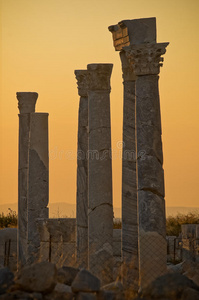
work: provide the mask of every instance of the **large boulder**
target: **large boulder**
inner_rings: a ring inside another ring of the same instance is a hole
[[[97,298],[95,294],[91,293],[85,293],[81,292],[79,293],[78,293],[75,299],[78,300],[97,300]]]
[[[43,300],[43,297],[41,293],[29,293],[22,291],[13,291],[15,292],[10,292],[0,296],[0,300]]]
[[[198,295],[199,293],[199,287],[191,280],[185,276],[177,273],[173,274],[167,274],[162,276],[158,278],[150,284],[149,283],[148,287],[144,288],[141,294],[141,298],[152,299],[167,299],[174,300],[181,299],[185,290],[189,288],[190,289],[194,290]]]
[[[30,266],[24,267],[17,276],[15,281],[19,288],[18,289],[31,292],[39,292],[43,293],[47,292],[51,292],[54,288],[56,284],[57,274],[57,270],[55,265],[51,263],[47,262],[43,262],[35,264],[34,264]]]
[[[0,271],[0,295],[6,293],[7,289],[13,284],[14,276],[14,274],[7,268],[1,268]]]
[[[75,278],[71,286],[72,290],[74,293],[83,292],[96,292],[100,291],[100,281],[97,277],[93,275],[88,271],[84,269],[81,269]]]
[[[63,267],[58,269],[57,276],[57,281],[60,283],[67,285],[71,285],[72,283],[79,271],[79,269],[71,267],[63,266]]]

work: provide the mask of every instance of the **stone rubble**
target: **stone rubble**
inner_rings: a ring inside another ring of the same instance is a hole
[[[43,262],[28,266],[23,268],[14,275],[8,268],[4,268],[0,269],[0,300],[12,300],[16,299],[23,300],[142,300],[195,300],[199,299],[199,286],[186,276],[178,273],[169,273],[156,279],[140,292],[138,296],[131,294],[126,294],[123,285],[120,281],[116,281],[102,287],[100,280],[86,269],[79,270],[71,267],[64,266],[58,270],[54,264],[47,262]],[[72,275],[69,275],[70,270]],[[62,283],[67,282],[68,284]]]

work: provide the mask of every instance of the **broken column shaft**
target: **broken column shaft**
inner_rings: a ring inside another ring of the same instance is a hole
[[[88,214],[89,254],[89,268],[92,273],[99,277],[104,284],[112,281],[113,271],[113,217],[112,194],[112,171],[111,148],[111,135],[110,112],[110,78],[112,71],[113,64],[90,64],[87,66],[88,74],[88,101],[89,123],[89,179],[88,183],[89,189],[89,210]]]
[[[80,97],[79,107],[78,126],[78,141],[77,164],[77,182],[76,205],[76,222],[77,226],[76,249],[76,260],[78,267],[88,268],[88,161],[87,157],[88,149],[88,99],[87,74],[87,70],[75,70],[75,74],[77,81],[78,89],[78,93]]]
[[[28,172],[28,264],[38,261],[39,249],[40,243],[36,225],[36,218],[48,218],[49,215],[47,205],[48,207],[49,195],[49,168],[48,145],[48,113],[30,113],[30,135]]]
[[[161,120],[160,113],[159,90],[158,85],[159,73],[162,59],[161,55],[165,53],[168,43],[145,44],[133,45],[124,48],[127,56],[137,77],[136,84],[136,119],[137,145],[138,193],[139,230],[139,257],[140,279],[140,286],[143,288],[156,278],[162,275],[166,272],[166,261],[167,257],[166,236],[165,208],[164,191],[164,172],[162,167],[163,161],[161,134]]]
[[[29,142],[30,120],[30,113],[35,113],[35,106],[38,96],[38,94],[34,92],[18,92],[17,95],[18,103],[18,107],[20,112],[19,117],[19,149],[18,172],[18,230],[17,249],[18,247],[17,254],[17,260],[19,266],[23,266],[26,264],[27,254],[27,221],[28,223],[27,216],[27,208],[28,186],[28,164]]]
[[[136,77],[133,72],[124,51],[120,51],[120,56],[122,64],[124,90],[123,103],[123,148],[122,171],[122,262],[123,260],[122,273],[123,283],[126,289],[130,289],[136,291],[138,290],[139,273],[138,258],[138,229],[137,206],[137,191],[136,168],[136,147],[135,124],[135,83]]]

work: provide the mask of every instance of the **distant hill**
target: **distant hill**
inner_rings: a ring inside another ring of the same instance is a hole
[[[63,202],[58,202],[60,203],[50,203],[49,206],[50,217],[52,218],[63,217],[69,217],[73,218],[76,217],[76,205]],[[166,207],[166,215],[169,216],[175,216],[179,213],[182,214],[186,214],[191,212],[195,212],[199,213],[199,207]],[[8,214],[8,207],[12,210],[18,212],[17,203],[13,203],[11,204],[0,204],[0,213]],[[121,209],[117,207],[114,207],[114,217],[116,218],[120,218],[121,216]]]

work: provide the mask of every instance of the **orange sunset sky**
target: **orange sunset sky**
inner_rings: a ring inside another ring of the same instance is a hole
[[[119,53],[114,51],[111,34],[107,29],[109,25],[117,24],[120,20],[151,17],[156,17],[157,25],[157,42],[171,42],[164,57],[164,63],[160,73],[160,95],[162,122],[166,199],[166,206],[180,206],[195,207],[199,206],[199,98],[199,64],[198,60],[199,46],[199,0],[97,0],[0,0],[0,6],[1,18],[0,77],[0,204],[17,202],[18,160],[18,113],[16,95],[16,91],[34,91],[39,93],[36,112],[49,112],[50,198],[50,202],[59,202],[76,203],[76,161],[78,106],[79,98],[74,73],[74,69],[85,69],[88,63],[114,63],[111,81],[111,104],[112,148],[117,154],[113,161],[113,204],[118,208],[121,204],[121,151],[117,146],[122,139],[122,125],[123,95],[122,76]]]

